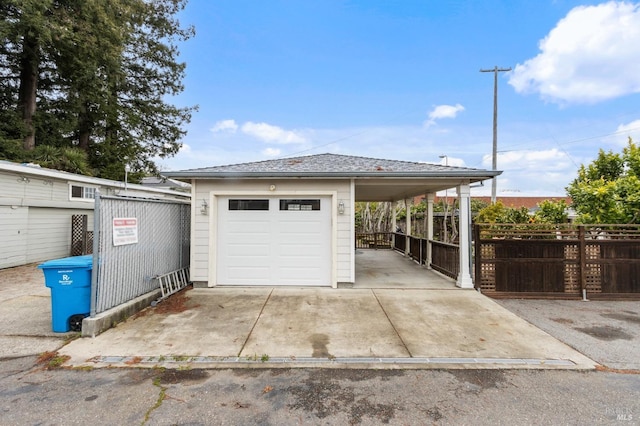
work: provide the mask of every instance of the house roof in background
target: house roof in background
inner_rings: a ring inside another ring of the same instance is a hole
[[[141,178],[141,185],[148,187],[171,189],[182,191],[187,191],[191,189],[191,184],[173,179],[163,176],[150,176]]]
[[[118,181],[82,175],[53,169],[45,168],[33,163],[16,163],[4,160],[0,160],[0,171],[12,172],[22,176],[37,176],[45,178],[59,179],[77,183],[83,183],[91,185],[99,185],[114,188],[125,188],[125,182]],[[183,191],[176,191],[168,189],[150,187],[131,183],[127,183],[126,187],[130,190],[144,191],[148,193],[159,193],[184,197],[191,196]]]

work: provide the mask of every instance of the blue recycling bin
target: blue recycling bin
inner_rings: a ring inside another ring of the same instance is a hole
[[[37,266],[44,271],[45,285],[51,289],[52,328],[54,332],[80,331],[83,318],[89,315],[90,311],[91,289],[91,276],[93,260],[93,255],[76,256],[52,260],[43,263]]]

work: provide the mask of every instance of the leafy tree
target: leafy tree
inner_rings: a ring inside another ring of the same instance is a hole
[[[544,200],[538,204],[538,209],[535,213],[533,220],[537,223],[558,224],[568,222],[568,214],[567,209],[568,207],[565,200]]]
[[[497,202],[486,207],[479,211],[475,219],[476,223],[515,223],[517,224],[528,223],[530,218],[528,211],[526,207],[517,208],[511,207],[507,207],[500,201]]]
[[[582,223],[609,224],[620,224],[640,223],[640,151],[630,137],[628,143],[621,154],[600,150],[597,158],[587,166],[582,165],[578,171],[578,175],[566,189],[572,200],[572,205],[578,214],[578,221]]]

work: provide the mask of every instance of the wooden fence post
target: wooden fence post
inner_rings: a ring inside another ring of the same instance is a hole
[[[578,228],[579,250],[578,249],[579,263],[579,274],[582,293],[584,299],[586,296],[586,248],[585,229],[584,225],[579,225]]]

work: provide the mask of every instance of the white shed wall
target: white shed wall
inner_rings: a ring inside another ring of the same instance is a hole
[[[289,180],[267,179],[233,180],[229,179],[207,180],[192,180],[192,227],[191,250],[191,280],[196,282],[209,283],[209,275],[210,243],[211,227],[214,222],[211,203],[211,192],[235,192],[242,193],[255,192],[263,193],[267,190],[272,196],[289,195],[299,191],[309,194],[317,191],[318,193],[337,192],[336,203],[341,199],[345,205],[345,213],[337,216],[336,264],[336,281],[350,283],[354,282],[352,263],[354,258],[352,239],[353,230],[352,211],[354,202],[351,198],[351,186],[349,180],[325,180],[303,179]],[[207,215],[201,214],[202,202],[206,201],[209,206]],[[276,190],[270,191],[270,185],[275,185]]]
[[[70,185],[99,189],[101,195],[125,195],[124,183],[27,166],[2,161],[0,173],[0,269],[67,256],[71,253],[71,219],[73,215],[84,214],[89,216],[89,230],[93,228],[94,199],[71,199]],[[129,185],[126,195],[131,196],[171,199],[185,199],[189,195],[170,191],[160,191],[136,185]]]

